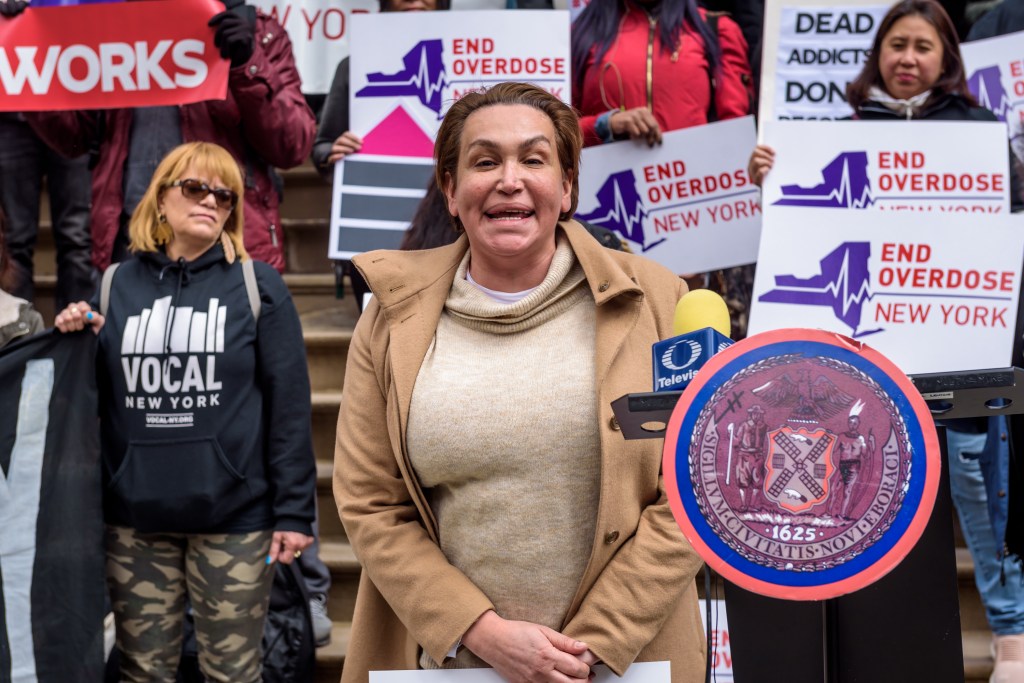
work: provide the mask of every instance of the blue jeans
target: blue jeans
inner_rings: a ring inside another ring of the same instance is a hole
[[[980,594],[991,630],[997,635],[1024,634],[1024,586],[1018,563],[1011,560],[1001,561],[1002,540],[997,541],[989,511],[989,500],[986,490],[986,471],[994,474],[999,462],[1007,463],[1007,442],[1000,437],[1006,432],[1004,418],[991,418],[997,428],[978,434],[946,430],[951,491],[963,533],[974,562],[976,584]],[[1005,581],[1001,581],[1001,572],[1005,572]],[[987,465],[983,470],[982,463],[983,456]]]
[[[88,158],[65,159],[49,148],[17,114],[0,114],[0,205],[8,218],[6,244],[11,264],[10,293],[30,301],[34,300],[33,259],[39,227],[40,196],[44,176],[48,187],[57,265],[56,310],[61,310],[69,303],[90,299],[94,292],[90,229],[91,175],[87,166]]]

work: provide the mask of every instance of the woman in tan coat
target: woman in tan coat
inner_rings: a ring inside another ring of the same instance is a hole
[[[610,408],[612,399],[649,388],[651,343],[670,336],[674,307],[686,284],[650,260],[605,249],[571,218],[576,206],[581,135],[573,111],[548,93],[530,85],[507,83],[462,98],[448,111],[435,144],[436,176],[457,226],[466,233],[452,246],[419,252],[370,252],[354,260],[376,296],[360,320],[350,348],[338,428],[334,488],[341,518],[363,569],[342,681],[365,681],[372,670],[492,667],[509,681],[585,681],[598,661],[620,675],[635,661],[671,661],[673,683],[702,681],[706,657],[693,578],[701,563],[672,518],[662,483],[660,441],[624,441]]]

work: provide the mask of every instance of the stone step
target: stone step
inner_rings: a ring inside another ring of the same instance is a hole
[[[286,260],[288,272],[299,273],[315,273],[332,272],[332,261],[328,258],[329,236],[329,207],[320,216],[307,218],[282,217],[282,224],[285,234]]]
[[[332,190],[332,184],[322,179],[309,161],[300,166],[281,173],[284,180],[285,188],[283,199],[279,209],[281,217],[298,218],[326,218],[330,213]]]
[[[358,312],[354,299],[347,297],[326,308],[308,312],[300,316],[302,324],[311,385],[313,392],[329,391],[340,392],[343,386],[345,366],[347,359],[347,354]]]
[[[330,571],[332,584],[327,606],[329,615],[335,620],[351,620],[354,611],[355,601],[361,569],[358,561],[348,541],[321,536],[320,557]]]
[[[988,632],[989,628],[983,604],[975,583],[973,560],[968,549],[964,547],[957,547],[956,552],[957,576],[958,580],[961,624],[962,632],[981,631]]]
[[[330,643],[316,650],[316,667],[314,677],[314,683],[338,683],[349,644],[351,633],[351,623],[334,620]]]
[[[992,635],[987,629],[983,631],[973,630],[962,632],[963,642],[964,666],[965,683],[988,683],[991,675],[994,663],[991,650]]]

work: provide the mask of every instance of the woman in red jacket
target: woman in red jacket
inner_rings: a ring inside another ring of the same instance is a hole
[[[704,124],[713,121],[746,115],[750,111],[752,88],[747,56],[747,45],[738,26],[726,16],[708,16],[693,0],[593,0],[574,23],[572,36],[573,104],[580,113],[585,146],[627,138],[643,138],[651,145],[660,142],[662,132]]]

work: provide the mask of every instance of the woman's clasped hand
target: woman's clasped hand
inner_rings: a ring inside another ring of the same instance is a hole
[[[468,630],[462,643],[487,661],[510,683],[529,683],[537,681],[551,681],[561,683],[568,681],[585,680],[593,677],[592,666],[598,662],[597,657],[587,649],[587,645],[545,626],[528,622],[505,620],[492,611],[488,611]]]

